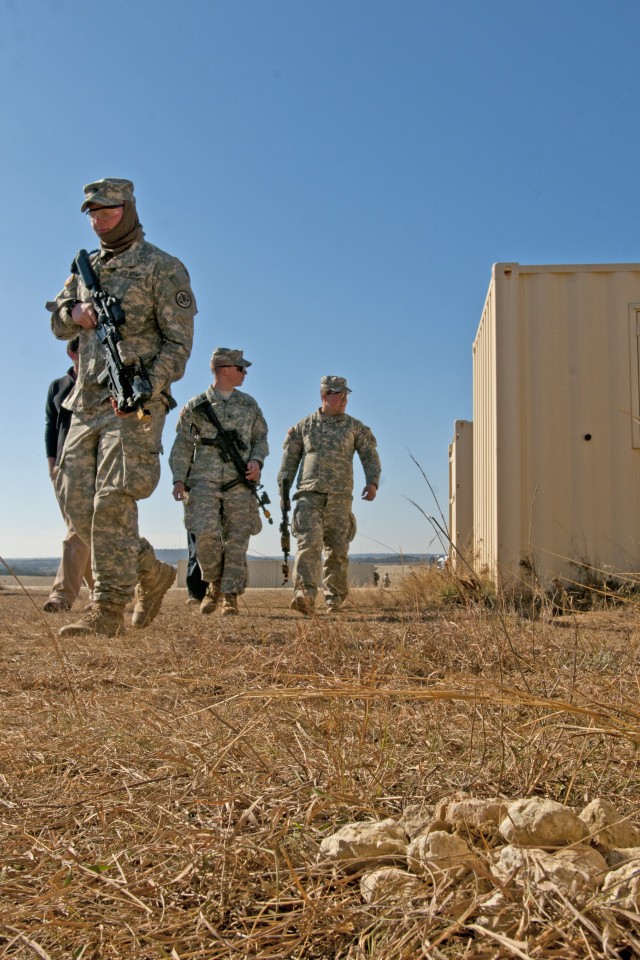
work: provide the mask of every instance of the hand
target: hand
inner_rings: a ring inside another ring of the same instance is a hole
[[[184,500],[186,492],[184,482],[180,481],[175,481],[173,488],[173,497],[176,501],[180,502]]]
[[[261,468],[259,462],[256,460],[250,460],[247,464],[246,472],[245,475],[246,479],[252,482],[258,482],[260,476]]]
[[[364,488],[361,496],[363,500],[368,501],[372,501],[375,499],[377,492],[377,488],[375,484],[367,484]]]
[[[109,397],[114,412],[117,417],[122,418],[127,418],[136,415],[134,412],[124,412],[119,410],[116,401],[113,397]]]
[[[97,317],[91,303],[80,302],[75,304],[72,310],[71,315],[72,320],[78,325],[86,329],[91,329],[97,327]]]

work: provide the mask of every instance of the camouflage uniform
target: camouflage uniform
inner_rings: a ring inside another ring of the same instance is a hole
[[[259,406],[250,395],[235,388],[227,399],[216,389],[209,387],[206,392],[190,400],[180,413],[176,437],[169,458],[174,484],[181,481],[189,492],[185,500],[185,528],[195,534],[197,555],[203,578],[225,594],[240,594],[244,592],[247,578],[246,557],[250,536],[259,533],[262,527],[256,498],[244,483],[238,481],[229,490],[222,489],[226,484],[237,480],[238,474],[234,464],[222,460],[218,447],[210,443],[217,435],[216,428],[201,410],[194,409],[204,399],[208,400],[225,430],[235,430],[246,445],[241,454],[244,461],[255,460],[262,466],[268,453],[267,425]]]
[[[299,467],[298,488],[293,500],[297,501],[291,528],[297,542],[293,579],[296,592],[303,593],[313,608],[319,584],[322,551],[324,546],[323,586],[326,599],[338,605],[347,597],[348,548],[356,533],[356,521],[351,511],[353,484],[353,456],[357,452],[363,467],[367,484],[379,485],[380,465],[375,438],[370,429],[356,419],[346,414],[331,416],[318,410],[291,428],[287,434],[278,481],[281,489],[285,478],[292,485]]]
[[[151,545],[138,534],[137,501],[151,496],[159,480],[162,429],[170,402],[170,384],[182,377],[191,351],[196,306],[187,270],[180,261],[140,238],[122,253],[108,258],[102,253],[91,254],[91,262],[104,290],[120,299],[127,321],[121,329],[128,353],[143,359],[154,391],[146,406],[152,416],[148,420],[114,415],[107,387],[97,381],[104,367],[104,349],[93,329],[80,328],[70,315],[76,301],[91,302],[91,297],[80,276],[71,275],[54,301],[47,303],[54,335],[64,341],[80,335],[78,382],[65,405],[73,414],[56,481],[56,489],[65,513],[81,538],[91,545],[95,583],[93,599],[120,605],[132,598],[137,580],[157,563]]]

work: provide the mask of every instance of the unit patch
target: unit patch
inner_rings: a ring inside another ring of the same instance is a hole
[[[180,307],[185,309],[191,306],[192,298],[188,291],[183,290],[179,290],[176,295],[176,302]]]

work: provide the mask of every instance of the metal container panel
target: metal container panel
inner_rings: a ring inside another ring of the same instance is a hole
[[[463,558],[469,563],[472,558],[473,536],[473,422],[464,420],[455,420],[454,425],[454,435],[449,448],[449,533],[451,540],[449,559],[454,570],[460,564],[464,567]]]

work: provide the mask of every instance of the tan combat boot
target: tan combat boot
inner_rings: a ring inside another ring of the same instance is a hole
[[[200,610],[201,614],[206,615],[212,614],[216,609],[218,604],[220,592],[220,584],[209,583],[207,589],[205,596],[200,604]]]
[[[290,604],[290,609],[300,613],[305,616],[311,616],[314,612],[314,603],[306,596],[302,594],[296,594]]]
[[[158,613],[164,596],[176,579],[177,573],[173,566],[156,560],[151,571],[141,575],[140,580],[136,588],[136,599],[132,619],[133,626],[140,628],[146,627],[154,620]]]
[[[64,637],[86,635],[113,637],[124,631],[124,615],[125,605],[106,601],[100,600],[91,604],[90,609],[86,611],[82,619],[74,623],[68,624],[59,629],[59,636]]]
[[[237,603],[237,595],[228,593],[223,594],[223,604],[221,614],[223,616],[235,616],[239,615]]]

